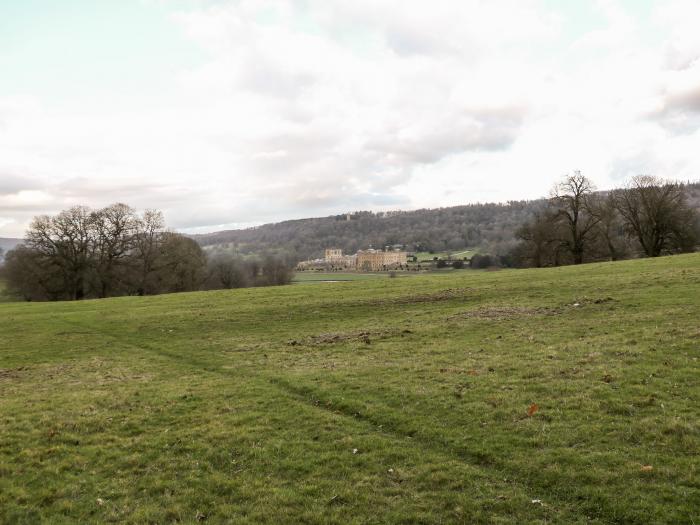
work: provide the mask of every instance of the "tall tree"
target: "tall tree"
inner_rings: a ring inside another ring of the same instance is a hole
[[[133,251],[138,222],[138,218],[134,210],[126,204],[116,203],[97,211],[93,212],[92,217],[95,233],[95,275],[97,296],[102,298],[110,296],[115,288],[123,287],[129,272],[128,264]]]
[[[627,188],[615,192],[616,206],[624,221],[628,234],[636,239],[646,256],[653,257],[668,253],[692,251],[698,241],[698,218],[697,211],[687,205],[684,186],[678,183],[665,181],[658,177],[642,175],[633,178]]]
[[[164,234],[165,224],[163,214],[156,210],[146,210],[136,223],[133,249],[135,258],[134,283],[137,295],[143,295],[157,293],[156,262],[159,256],[159,244]]]
[[[595,230],[595,234],[599,241],[599,251],[602,256],[604,253],[607,259],[614,261],[624,257],[627,251],[627,246],[623,229],[623,225],[620,214],[617,210],[614,193],[610,192],[604,195],[593,195],[589,203],[589,211],[599,220]]]
[[[71,299],[81,299],[85,296],[88,273],[92,262],[94,243],[94,226],[93,217],[88,207],[77,206],[61,212],[56,217],[42,216],[36,217],[32,222],[26,236],[26,246],[49,258],[60,267],[63,275],[65,289]]]
[[[563,230],[565,234],[561,240],[563,245],[570,253],[574,264],[581,264],[584,260],[589,239],[593,236],[595,227],[600,220],[590,210],[590,201],[594,188],[590,180],[582,175],[580,171],[576,171],[571,175],[567,176],[554,187],[550,201],[556,211],[556,215],[562,222],[564,226]]]

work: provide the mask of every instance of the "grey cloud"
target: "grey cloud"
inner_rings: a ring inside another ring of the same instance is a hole
[[[289,209],[298,214],[299,206],[303,206],[307,211],[313,215],[330,214],[361,209],[371,209],[379,207],[399,207],[403,205],[407,205],[408,201],[402,197],[388,193],[357,193],[350,196],[341,194],[325,195],[318,195],[314,196],[308,195],[294,201]]]
[[[251,163],[257,168],[264,172],[272,170],[288,170],[319,159],[338,146],[343,139],[339,132],[315,127],[310,125],[293,132],[272,134],[249,142],[247,150],[253,152],[251,156]]]
[[[395,189],[409,181],[416,167],[437,162],[450,155],[469,151],[500,150],[508,148],[517,137],[527,109],[519,106],[492,107],[420,118],[402,117],[403,123],[381,124],[371,131],[365,130],[358,135],[349,134],[339,127],[330,130],[315,121],[290,133],[273,135],[248,142],[249,172],[265,177],[268,183],[255,197],[278,210],[278,217],[287,206],[290,214],[300,209],[325,210],[333,206],[344,208],[349,205],[371,207],[405,204],[405,199],[397,197]],[[289,204],[281,208],[281,202]]]
[[[686,91],[672,94],[667,97],[667,109],[672,111],[676,110],[681,111],[700,112],[700,84],[691,89]]]
[[[205,229],[209,227],[237,222],[237,218],[242,218],[241,209],[238,205],[234,209],[233,205],[231,208],[201,209],[190,209],[184,210],[176,208],[166,208],[162,210],[166,219],[168,225],[176,229]]]
[[[696,174],[688,172],[688,164],[686,159],[671,159],[667,156],[661,154],[653,148],[643,148],[629,155],[618,157],[611,162],[609,172],[610,179],[615,182],[615,186],[622,186],[634,176],[648,174],[669,178],[679,178],[692,177]]]
[[[516,139],[525,114],[523,108],[501,108],[503,109],[472,111],[461,115],[457,114],[409,136],[401,129],[394,130],[393,134],[368,142],[368,148],[400,157],[405,162],[424,164],[433,164],[450,155],[464,152],[485,150],[490,151],[507,149]]]
[[[97,178],[83,177],[74,177],[60,181],[52,187],[52,191],[64,199],[83,199],[90,202],[99,201],[106,199],[112,202],[119,199],[137,198],[146,194],[157,195],[164,189],[169,188],[162,183],[155,183],[144,181],[117,179],[102,180]]]
[[[305,192],[301,185],[294,185],[274,189],[229,207],[218,207],[213,210],[203,210],[191,212],[175,209],[164,210],[168,224],[177,229],[193,231],[208,231],[277,221],[335,214],[341,212],[380,207],[399,207],[409,205],[405,198],[389,194],[357,193],[350,195],[339,193],[316,193],[312,188]]]
[[[283,212],[283,216],[299,216],[303,217],[316,216],[360,209],[367,209],[386,206],[397,207],[409,204],[404,197],[390,193],[352,192],[348,194],[341,191],[319,191],[312,188],[297,188],[284,188],[277,192],[268,192],[262,200],[268,204],[270,209]],[[280,215],[270,215],[270,221]]]
[[[10,204],[5,202],[2,206],[3,211],[11,211],[15,214],[35,215],[47,213],[51,214],[78,204],[98,208],[116,202],[124,202],[138,208],[161,208],[175,203],[190,202],[194,196],[206,197],[205,190],[199,190],[191,188],[181,190],[174,186],[145,182],[118,180],[103,181],[86,177],[74,177],[57,183],[42,185],[34,183],[31,189],[40,190],[47,195],[48,199],[41,199],[35,202],[25,201]],[[0,191],[0,197],[4,192]]]
[[[0,172],[0,196],[16,194],[22,191],[26,191],[39,189],[41,186],[37,181],[29,177],[16,175],[4,172]]]
[[[657,160],[653,153],[647,150],[642,150],[634,154],[618,158],[613,161],[610,167],[610,178],[618,184],[621,185],[631,178],[637,175],[648,173],[657,166]]]
[[[687,134],[692,133],[700,128],[700,84],[688,90],[664,93],[663,100],[661,109],[650,114],[649,117],[676,134]]]

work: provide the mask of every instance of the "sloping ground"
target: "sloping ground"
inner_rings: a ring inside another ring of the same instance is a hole
[[[355,282],[53,304],[1,304],[0,311],[0,523],[151,522],[268,523],[700,523],[699,457],[700,255],[550,269],[491,272]]]

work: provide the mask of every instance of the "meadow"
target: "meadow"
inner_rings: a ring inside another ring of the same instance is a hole
[[[0,523],[13,523],[473,523],[700,523],[700,411],[700,254],[546,269],[454,272],[403,279],[369,279],[361,281],[57,303],[2,303],[0,314]]]
[[[301,271],[295,273],[291,283],[315,283],[322,282],[329,283],[335,281],[356,281],[371,280],[379,278],[387,278],[388,272],[381,273],[359,272],[329,272],[307,271]]]

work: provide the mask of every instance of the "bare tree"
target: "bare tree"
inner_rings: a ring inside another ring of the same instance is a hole
[[[36,217],[31,224],[26,236],[26,243],[29,248],[51,259],[61,268],[66,291],[71,299],[81,299],[85,296],[87,276],[92,260],[94,244],[94,224],[92,214],[87,207],[77,206],[59,213],[56,217],[42,216]]]
[[[561,240],[564,247],[570,252],[574,264],[580,264],[584,261],[587,245],[599,220],[595,215],[590,212],[590,200],[594,190],[594,186],[589,179],[582,175],[580,171],[575,171],[572,175],[566,176],[563,181],[554,187],[550,201],[556,210],[556,216],[563,222],[565,234]]]
[[[627,188],[615,192],[615,200],[616,206],[624,221],[626,230],[630,236],[636,238],[645,254],[651,258],[667,253],[693,251],[698,239],[698,212],[686,204],[684,186],[678,183],[665,181],[658,177],[643,175],[633,178]]]
[[[165,226],[163,214],[156,210],[146,210],[137,222],[135,227],[136,231],[134,238],[134,256],[136,260],[135,279],[136,294],[141,295],[155,293],[156,280],[155,276],[156,262],[159,255],[159,243],[163,235]]]
[[[146,295],[171,292],[284,284],[292,280],[290,267],[283,257],[272,256],[248,259],[220,256],[209,260],[195,239],[165,229],[162,213],[150,209],[140,216],[128,205],[117,203],[96,211],[83,207],[75,207],[53,216],[36,216],[27,233],[26,245],[19,245],[7,254],[2,270],[9,292],[26,300],[69,300],[130,294]]]
[[[133,252],[138,219],[133,208],[121,203],[116,203],[92,213],[92,219],[95,231],[95,276],[97,283],[97,296],[104,298],[112,294],[114,288],[123,284],[127,277],[129,259]]]
[[[613,193],[610,192],[604,195],[594,195],[589,201],[589,211],[599,220],[595,229],[595,235],[599,241],[598,246],[598,252],[610,260],[614,261],[618,260],[626,255],[628,249],[623,230],[623,223],[616,206],[616,201]]]

